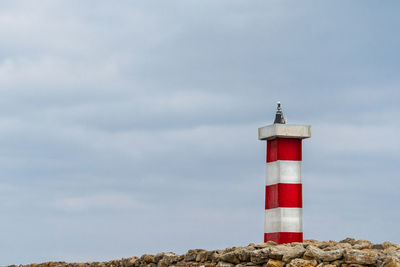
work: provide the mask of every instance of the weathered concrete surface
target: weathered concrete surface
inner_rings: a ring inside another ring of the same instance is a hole
[[[303,139],[311,137],[311,126],[309,125],[303,125],[283,124],[272,124],[258,129],[258,139],[261,140],[267,140],[272,139],[277,137],[288,138],[299,138]]]
[[[281,245],[271,242],[256,244],[250,244],[245,247],[234,247],[221,250],[215,250],[209,251],[202,249],[195,249],[189,250],[185,255],[179,255],[171,252],[159,253],[155,255],[146,254],[139,257],[134,257],[104,262],[75,263],[57,262],[49,262],[37,264],[21,265],[19,267],[65,267],[69,266],[74,267],[165,267],[169,266],[178,267],[286,267],[359,267],[367,266],[370,267],[374,266],[383,267],[400,267],[400,246],[389,242],[385,242],[381,244],[374,244],[366,240],[357,240],[348,238],[339,242],[331,241],[326,241],[306,240],[302,243],[296,243]]]

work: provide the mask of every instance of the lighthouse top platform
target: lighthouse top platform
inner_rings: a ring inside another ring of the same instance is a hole
[[[311,137],[311,125],[303,125],[285,124],[281,124],[278,123],[266,126],[265,126],[258,129],[258,139],[261,140],[270,140],[274,139],[278,137],[283,138],[294,138],[303,139]]]

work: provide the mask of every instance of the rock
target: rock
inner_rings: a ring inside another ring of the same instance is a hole
[[[326,251],[318,248],[312,245],[309,245],[306,250],[304,254],[304,259],[308,259],[309,260],[314,259],[318,261],[332,261],[341,259],[343,256],[344,249],[340,249],[330,250]]]
[[[327,251],[339,249],[351,249],[353,248],[351,244],[347,243],[338,243],[334,244],[334,245],[323,248],[324,251]]]
[[[192,262],[188,262],[182,261],[180,262],[179,262],[175,265],[169,265],[172,267],[172,266],[177,267],[202,267],[200,266],[207,267],[215,267],[215,263],[204,263]]]
[[[154,259],[155,262],[157,262],[157,267],[165,267],[175,264],[183,259],[183,256],[179,255],[176,254],[171,252],[166,252],[168,253],[161,253],[156,255]]]
[[[396,244],[386,241],[383,243],[382,244],[383,248],[386,249],[391,248],[395,249],[400,248],[400,246]]]
[[[176,259],[183,258],[183,257],[172,252],[162,252],[164,253],[159,253],[154,256],[154,263],[158,263],[160,260],[165,259],[170,259],[172,261],[174,259]],[[177,259],[176,261],[178,261]]]
[[[230,263],[237,264],[241,262],[245,262],[250,260],[250,254],[251,252],[246,249],[238,249],[240,250],[233,251],[220,255],[219,258],[222,261]]]
[[[397,260],[391,257],[388,258],[383,262],[382,267],[400,267],[400,262]]]
[[[303,244],[305,247],[306,248],[310,245],[312,245],[319,248],[324,250],[328,249],[329,251],[329,248],[337,246],[339,244],[343,244],[333,241],[322,241],[322,242],[314,240],[306,240]],[[345,244],[348,245],[350,244]],[[350,246],[351,248],[351,245]]]
[[[141,256],[140,260],[147,264],[154,263],[154,260],[155,256],[153,255],[147,254],[145,254]]]
[[[337,260],[332,262],[331,263],[331,264],[336,266],[340,266],[345,262],[342,260]]]
[[[285,262],[287,262],[292,259],[297,258],[301,258],[305,252],[305,248],[301,245],[290,246],[282,245],[276,245],[278,246],[271,247],[270,250],[270,258],[281,260]]]
[[[369,250],[361,250],[354,249],[350,250],[346,250],[344,254],[344,258],[346,263],[363,264],[375,264],[377,259],[377,253],[373,251]]]
[[[255,264],[260,264],[267,263],[269,258],[270,250],[270,248],[265,248],[263,249],[251,251],[249,254],[250,256],[250,261]]]
[[[323,259],[326,252],[317,247],[313,245],[309,245],[308,247],[307,245],[306,251],[304,254],[304,259],[310,260],[314,259],[319,260],[319,261]]]
[[[208,254],[207,259],[213,262],[217,262],[219,259],[220,255],[221,255],[225,252],[222,250],[213,250],[215,251],[210,251]]]
[[[358,249],[360,250],[364,249],[368,249],[372,248],[373,244],[372,242],[365,240],[357,240],[353,246],[354,249]]]
[[[396,259],[400,260],[400,250],[387,249],[386,248],[385,253],[386,251],[385,256],[390,257],[396,258]]]
[[[265,267],[283,267],[285,263],[284,262],[279,260],[269,259],[267,263],[262,266]]]
[[[193,261],[195,261],[198,253],[205,251],[207,250],[201,249],[190,249],[192,250],[188,250],[188,251],[184,256],[184,261],[188,262]]]
[[[233,247],[229,248],[226,248],[224,251],[224,253],[226,253],[234,251],[238,249],[237,247]]]
[[[233,267],[234,265],[230,263],[220,261],[216,266],[217,267]]]
[[[8,266],[11,267],[171,267],[286,267],[320,267],[400,267],[400,246],[389,242],[384,242],[381,244],[374,244],[366,240],[357,240],[350,238],[340,241],[342,242],[307,240],[303,243],[294,243],[277,245],[275,242],[271,242],[256,244],[252,243],[245,247],[233,247],[222,250],[207,251],[202,249],[189,250],[186,254],[180,255],[170,252],[159,253],[155,255],[145,254],[140,257],[123,258],[123,259],[104,262],[71,263],[59,262],[48,262],[36,264]]]
[[[355,244],[356,240],[353,238],[347,238],[338,242],[341,243],[347,243],[353,246]]]
[[[381,250],[385,249],[384,248],[382,244],[373,244],[372,247],[372,249]]]
[[[198,253],[195,260],[197,262],[206,262],[212,254],[208,251],[202,251]]]
[[[334,250],[326,251],[324,257],[323,256],[323,261],[333,261],[338,260],[343,258],[344,250],[345,249],[338,249]]]
[[[277,244],[276,242],[272,241],[267,241],[269,242],[265,242],[254,245],[255,248],[257,249],[268,248],[266,247],[276,246]]]
[[[252,250],[242,249],[241,249],[237,251],[237,256],[241,262],[246,262],[250,261],[250,254]]]
[[[137,257],[132,257],[130,258],[123,259],[124,263],[123,266],[126,267],[133,267],[136,261],[140,259]]]
[[[241,262],[237,256],[236,252],[232,251],[233,252],[230,252],[220,255],[219,260],[220,258],[220,261],[236,264],[240,263]]]
[[[311,260],[297,259],[293,259],[288,265],[287,263],[287,267],[313,267],[317,265],[317,261],[315,260]]]

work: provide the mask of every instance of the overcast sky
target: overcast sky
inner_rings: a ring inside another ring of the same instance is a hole
[[[289,123],[312,124],[313,137],[303,142],[303,179],[304,235],[305,239],[336,240],[352,237],[380,242],[387,240],[400,243],[399,212],[400,114],[400,66],[399,1],[238,1],[234,0],[130,1],[44,1],[1,1],[0,6],[0,239],[0,265],[27,263],[55,260],[75,261],[106,260],[164,251],[183,253],[192,248],[214,249],[263,242],[265,163],[265,143],[257,140],[257,128],[273,123],[276,101],[280,100]]]

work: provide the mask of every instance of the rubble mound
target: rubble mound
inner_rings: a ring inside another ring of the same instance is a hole
[[[337,266],[346,267],[379,266],[380,267],[400,267],[400,245],[387,242],[380,244],[375,244],[366,240],[356,240],[352,238],[348,238],[339,242],[333,241],[326,241],[306,240],[302,243],[295,243],[279,245],[270,241],[266,243],[254,244],[250,244],[245,247],[234,247],[225,249],[208,251],[203,249],[195,249],[189,250],[185,255],[180,255],[170,252],[161,253],[154,255],[146,254],[141,256],[103,262],[74,263],[58,262],[49,262],[38,264],[20,265],[20,267],[64,267],[68,266],[73,267],[165,267],[169,266],[180,267],[274,267],[333,267]]]

